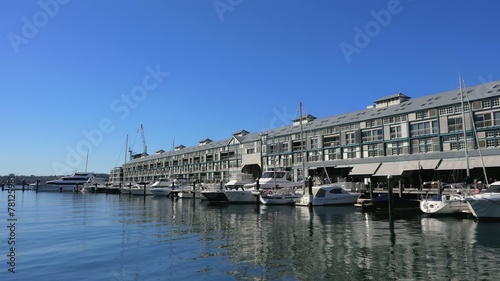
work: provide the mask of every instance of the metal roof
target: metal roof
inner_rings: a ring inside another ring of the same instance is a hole
[[[457,89],[445,92],[408,100],[396,105],[391,105],[384,107],[375,107],[313,120],[303,124],[303,131],[307,132],[315,130],[334,126],[343,125],[403,114],[454,105],[460,103],[460,92],[457,86]],[[469,87],[463,88],[464,99],[472,102],[476,100],[495,97],[500,97],[500,81],[496,81]],[[161,153],[131,160],[127,163],[141,162],[145,160],[149,160],[168,156],[194,152],[223,147],[227,145],[232,138],[215,141],[202,145],[191,146],[180,150]],[[247,143],[257,141],[261,139],[261,135],[265,133],[270,137],[276,137],[288,135],[296,133],[300,133],[300,125],[291,125],[268,130],[264,132],[250,133],[236,137],[242,143]]]

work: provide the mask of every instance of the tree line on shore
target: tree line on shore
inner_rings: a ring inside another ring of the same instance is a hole
[[[15,180],[15,184],[18,185],[22,185],[24,179],[25,184],[35,183],[39,179],[40,183],[44,183],[47,181],[57,179],[62,177],[63,176],[50,175],[52,176],[47,176],[25,175],[18,175],[10,174],[8,175],[0,175],[0,184],[7,184],[10,178],[14,178]],[[109,178],[109,174],[101,173],[96,173],[95,176],[97,177],[104,178],[106,182]]]

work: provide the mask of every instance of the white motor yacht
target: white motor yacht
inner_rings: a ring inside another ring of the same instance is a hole
[[[326,184],[328,185],[314,186],[312,188],[312,196],[307,192],[295,202],[297,206],[315,206],[338,205],[354,205],[361,194],[359,193],[352,193],[345,190],[339,185],[331,184]]]
[[[46,181],[45,185],[41,185],[38,187],[38,191],[57,191],[61,192],[66,191],[72,191],[70,192],[77,191],[83,188],[85,183],[91,181],[96,178],[93,173],[81,172],[76,172],[69,176],[65,176],[55,180]]]

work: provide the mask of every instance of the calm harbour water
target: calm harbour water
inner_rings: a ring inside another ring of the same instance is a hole
[[[310,211],[306,208],[289,206],[213,205],[197,200],[160,198],[97,194],[24,192],[17,190],[14,219],[16,219],[15,238],[16,273],[9,273],[8,256],[10,252],[9,238],[8,192],[0,192],[1,252],[0,280],[271,280],[500,280],[500,222],[480,222],[467,218],[443,217],[435,218],[422,215],[398,217],[391,223],[387,215],[360,212],[351,207],[320,207]]]

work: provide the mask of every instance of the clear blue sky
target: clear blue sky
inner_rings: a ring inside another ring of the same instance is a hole
[[[0,135],[0,174],[37,175],[68,174],[75,170],[84,171],[86,151],[90,150],[87,170],[108,173],[114,166],[123,164],[126,135],[137,153],[143,149],[137,130],[143,124],[149,154],[161,149],[170,150],[173,144],[191,146],[206,138],[221,140],[242,129],[252,132],[288,125],[298,116],[298,103],[303,102],[305,113],[321,118],[365,108],[378,98],[399,92],[415,98],[458,88],[458,72],[469,86],[499,79],[500,43],[498,16],[500,2],[495,0],[477,1],[449,0],[437,1],[411,0],[391,1],[273,0],[81,1],[57,0],[25,1],[5,0],[0,3],[0,90],[1,94]]]

